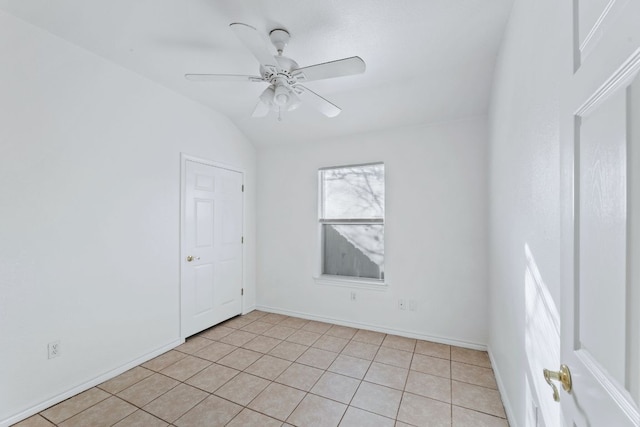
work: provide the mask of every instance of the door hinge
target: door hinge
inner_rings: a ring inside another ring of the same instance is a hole
[[[244,238],[242,235],[241,240],[241,244],[245,243],[244,242]]]
[[[244,186],[243,184],[241,188],[242,192],[244,192]]]
[[[244,294],[244,290],[242,287],[241,292],[241,296],[245,295]]]

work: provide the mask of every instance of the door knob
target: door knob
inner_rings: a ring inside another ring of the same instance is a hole
[[[557,403],[560,399],[558,391],[556,385],[552,383],[552,380],[559,381],[562,385],[563,389],[568,393],[570,393],[572,389],[572,383],[571,374],[569,369],[567,365],[562,364],[559,371],[552,371],[545,369],[543,371],[544,377],[547,383],[552,387],[553,391],[553,398]]]
[[[192,262],[194,260],[200,260],[200,257],[196,256],[194,256],[190,255],[186,257],[187,262]]]

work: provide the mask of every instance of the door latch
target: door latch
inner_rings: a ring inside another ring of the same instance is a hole
[[[562,388],[568,393],[570,393],[572,389],[572,383],[571,374],[569,369],[567,365],[562,364],[559,371],[551,371],[547,369],[543,369],[543,374],[546,381],[553,389],[553,397],[554,401],[559,402],[560,400],[558,390],[556,386],[552,381],[553,380],[558,381],[562,384]]]

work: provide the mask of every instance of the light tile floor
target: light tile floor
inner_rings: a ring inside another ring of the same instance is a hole
[[[77,395],[17,424],[21,427],[60,426],[176,427],[255,426],[350,426],[382,427],[407,426],[502,427],[508,425],[487,352],[478,351],[258,311],[254,311],[225,322],[190,338],[180,346],[91,389]]]

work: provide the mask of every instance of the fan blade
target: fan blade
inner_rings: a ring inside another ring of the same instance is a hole
[[[305,67],[294,70],[292,74],[298,78],[298,80],[304,82],[346,76],[363,73],[366,67],[365,62],[359,57],[356,56],[347,58],[319,64]]]
[[[303,90],[299,94],[301,99],[303,103],[309,104],[328,117],[332,118],[337,116],[341,111],[341,109],[327,100],[304,86],[300,85],[296,85],[295,88],[300,88]]]
[[[266,66],[277,67],[277,63],[264,40],[254,27],[241,23],[233,23],[229,25],[236,35],[242,42],[252,53],[256,57],[260,64]]]
[[[252,114],[252,117],[256,118],[257,117],[264,117],[269,113],[270,109],[269,107],[260,100],[258,100],[258,102]]]
[[[259,82],[263,81],[263,78],[258,76],[241,75],[225,74],[185,74],[185,77],[187,80],[199,82],[216,81],[240,81]]]

